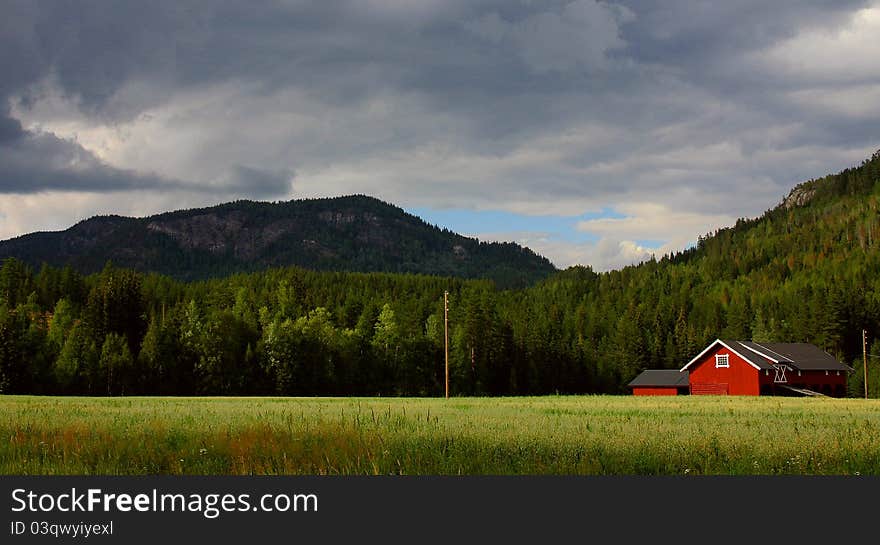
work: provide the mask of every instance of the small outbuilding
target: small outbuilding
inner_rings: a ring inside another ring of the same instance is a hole
[[[689,393],[689,373],[685,371],[674,370],[646,370],[634,378],[628,385],[632,390],[633,395],[650,396],[684,395]]]

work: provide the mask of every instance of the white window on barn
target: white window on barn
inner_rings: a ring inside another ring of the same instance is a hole
[[[717,354],[715,357],[715,368],[729,368],[729,354]]]

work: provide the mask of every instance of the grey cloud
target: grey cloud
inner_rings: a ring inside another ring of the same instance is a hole
[[[621,4],[638,14],[636,24],[623,29],[624,38],[628,43],[630,54],[644,62],[652,62],[683,67],[698,66],[704,69],[717,65],[717,61],[739,56],[745,51],[758,50],[788,38],[807,27],[819,27],[831,30],[847,22],[854,10],[870,5],[870,0],[779,0],[772,2],[757,0],[742,0],[735,2],[694,2],[690,0],[670,0],[660,3],[649,0],[620,0]]]
[[[634,15],[628,9],[607,4],[598,3],[593,0],[577,0],[563,6],[557,11],[546,11],[533,14],[520,21],[507,22],[496,12],[489,13],[476,20],[465,23],[465,28],[477,35],[495,44],[513,46],[532,71],[538,73],[593,70],[605,67],[608,53],[613,50],[622,48],[626,43],[620,38],[619,24],[631,20]]]
[[[153,189],[180,189],[183,185],[159,178],[109,166],[103,163],[90,152],[75,143],[44,133],[30,133],[22,131],[13,138],[0,142],[0,193],[33,193],[53,190],[66,191],[111,191]]]
[[[237,194],[249,196],[256,198],[268,198],[286,195],[291,191],[294,172],[290,170],[273,171],[242,165],[234,165],[215,181],[215,187],[224,191],[228,194]]]
[[[338,2],[234,2],[216,3],[161,1],[139,4],[91,1],[63,4],[26,1],[12,2],[3,32],[4,68],[14,92],[20,93],[42,77],[52,74],[64,91],[81,98],[83,108],[115,120],[134,115],[177,88],[233,79],[255,81],[265,88],[298,86],[330,102],[368,96],[375,88],[416,86],[418,90],[453,107],[460,97],[491,102],[510,95],[536,99],[566,93],[592,91],[604,83],[592,81],[574,68],[606,65],[609,51],[617,51],[609,70],[626,72],[627,61],[673,67],[681,77],[704,84],[730,68],[731,59],[790,36],[805,24],[835,25],[844,21],[853,8],[867,4],[862,0],[733,3],[643,2],[598,3],[591,0],[540,2],[448,2],[442,8],[415,10],[402,3],[382,3]],[[603,73],[612,90],[645,95],[652,80],[649,73],[640,81]],[[119,98],[116,92],[137,79],[155,82],[149,93]],[[732,74],[725,83],[748,74]],[[526,71],[513,60],[524,60]]]
[[[412,81],[422,92],[441,95],[463,89],[498,96],[511,81],[523,81],[510,89],[515,93],[549,86],[540,73],[581,64],[590,67],[602,62],[605,52],[623,45],[617,34],[625,9],[587,0],[542,3],[540,7],[506,2],[450,2],[448,7],[422,13],[416,26],[405,17],[393,17],[395,11],[411,12],[403,2],[378,11],[384,17],[368,16],[358,2],[303,2],[280,4],[274,2],[218,3],[159,1],[138,5],[90,1],[64,5],[24,1],[12,3],[7,24],[20,29],[1,38],[9,57],[11,84],[5,95],[18,94],[26,101],[37,99],[30,86],[50,74],[65,93],[76,97],[88,113],[109,120],[124,120],[165,99],[173,89],[237,79],[259,83],[266,90],[291,86],[303,87],[329,103],[367,97],[373,90],[384,87],[405,88]],[[518,46],[516,52],[468,40],[464,23],[494,16],[510,17],[510,39]],[[146,95],[120,93],[127,84],[144,80],[158,83]],[[512,60],[521,56],[537,73],[524,77]],[[506,75],[490,69],[501,59]],[[477,72],[488,68],[492,77],[474,78]],[[570,80],[570,75],[551,84],[555,88]]]
[[[121,113],[103,110],[113,93],[132,78],[154,75],[166,69],[173,56],[174,42],[167,36],[174,20],[163,10],[154,10],[146,4],[137,4],[87,1],[72,3],[46,3],[15,0],[4,4],[4,27],[0,39],[0,50],[6,51],[1,60],[7,83],[3,89],[5,95],[20,94],[25,101],[38,98],[29,94],[29,87],[50,75],[55,78],[64,91],[79,98],[82,108],[94,114]]]
[[[816,85],[809,74],[778,74],[755,62],[765,50],[807,28],[840,29],[866,0],[834,0],[715,2],[625,0],[597,3],[590,0],[385,2],[381,1],[215,2],[157,0],[139,4],[86,0],[74,3],[8,1],[0,27],[0,101],[19,100],[25,108],[42,100],[40,83],[48,80],[96,124],[126,124],[148,110],[177,104],[183,94],[194,105],[168,122],[168,139],[180,139],[195,161],[217,168],[190,176],[186,160],[174,176],[159,177],[105,165],[78,144],[43,133],[22,133],[16,120],[0,118],[0,188],[6,192],[65,187],[94,190],[152,187],[259,197],[289,193],[295,166],[298,185],[329,193],[357,190],[360,182],[403,204],[452,203],[450,193],[477,206],[506,206],[507,200],[613,203],[640,198],[711,210],[734,207],[733,214],[758,213],[796,181],[849,165],[856,151],[877,144],[875,122],[815,111],[791,99],[790,92]],[[221,145],[192,145],[185,128],[214,128]],[[216,85],[235,87],[227,102],[214,102]],[[342,173],[320,179],[322,172],[333,169]]]
[[[207,37],[216,35],[211,20],[225,9],[218,4],[212,14],[206,5],[161,2],[143,4],[91,1],[58,4],[14,0],[4,7],[4,17],[0,25],[0,112],[6,111],[13,96],[24,108],[42,99],[43,86],[37,85],[49,78],[62,94],[74,100],[86,115],[110,123],[125,122],[167,99],[180,86],[210,79],[247,75],[246,67],[258,65],[254,58],[242,55],[230,57],[228,47],[222,48]],[[289,194],[291,178],[252,168],[232,166],[220,180],[176,180],[109,166],[77,143],[43,132],[24,131],[19,120],[0,114],[0,193],[25,193],[51,190],[84,191],[175,190],[198,192],[219,192],[225,196],[277,197]],[[246,22],[244,7],[231,3],[234,18],[223,24]],[[228,28],[226,36],[239,30]],[[271,24],[269,15],[261,22]],[[239,40],[249,41],[258,34]]]
[[[7,142],[19,139],[25,135],[25,132],[22,128],[20,121],[11,117],[0,115],[0,146]]]
[[[0,194],[20,194],[53,191],[117,192],[122,191],[171,191],[202,192],[231,197],[273,198],[289,194],[294,173],[289,170],[276,171],[238,165],[233,165],[220,177],[207,183],[184,182],[110,166],[77,143],[59,138],[51,133],[23,131],[17,120],[0,117]]]

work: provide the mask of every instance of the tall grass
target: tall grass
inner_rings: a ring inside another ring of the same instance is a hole
[[[656,398],[597,396],[569,397],[417,399],[405,398],[81,398],[0,396],[0,474],[629,474],[653,475],[702,474],[880,474],[880,401],[828,399],[705,397]]]

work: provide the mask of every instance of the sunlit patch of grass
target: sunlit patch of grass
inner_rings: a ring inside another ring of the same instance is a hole
[[[0,396],[0,473],[9,474],[630,474],[661,475],[740,474],[880,474],[880,404],[876,401],[819,399],[708,397],[646,398],[604,396],[426,399],[396,398],[78,398]]]

